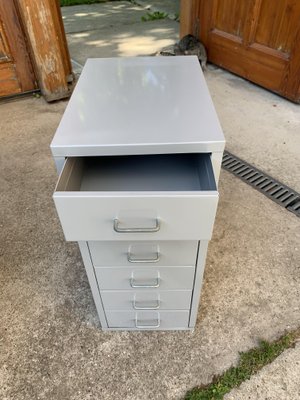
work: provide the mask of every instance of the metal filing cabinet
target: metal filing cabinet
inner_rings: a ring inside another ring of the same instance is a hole
[[[88,59],[50,147],[60,176],[53,196],[66,240],[78,242],[101,323],[103,329],[151,330],[191,329],[195,326],[208,242],[211,238],[218,200],[217,185],[225,141],[198,60],[195,56],[157,57]]]

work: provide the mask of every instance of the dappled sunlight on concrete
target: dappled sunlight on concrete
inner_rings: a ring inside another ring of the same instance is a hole
[[[68,7],[64,7],[62,10],[64,21],[71,57],[79,63],[84,64],[87,58],[94,57],[140,56],[155,54],[163,48],[172,45],[178,39],[179,23],[168,18],[152,21],[144,22],[140,19],[148,13],[146,5],[142,7],[126,1],[117,2],[112,2],[88,5]],[[178,5],[175,0],[174,7],[174,11]]]
[[[121,56],[134,56],[142,53],[146,54],[150,54],[156,47],[158,43],[155,37],[149,37],[142,36],[128,39],[124,39],[124,41],[119,41],[118,48]],[[159,47],[161,48],[170,45],[170,40],[159,40]]]
[[[161,20],[135,24],[133,26],[121,25],[85,32],[80,32],[68,35],[68,41],[71,57],[82,64],[84,64],[87,58],[96,57],[138,56],[154,54],[163,48],[172,45],[178,38],[178,23],[170,20]]]
[[[146,15],[147,10],[143,8],[126,1],[122,1],[118,2],[114,2],[67,7],[62,8],[63,19],[66,33],[80,32],[90,30],[100,29],[105,27],[109,27],[116,24],[116,20],[121,25],[127,24],[128,25],[141,22],[141,18]]]

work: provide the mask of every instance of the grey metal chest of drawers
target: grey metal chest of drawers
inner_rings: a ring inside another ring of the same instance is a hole
[[[151,330],[191,329],[195,327],[208,242],[211,238],[218,200],[217,185],[225,141],[197,57],[161,57],[88,59],[50,147],[60,176],[53,196],[66,240],[78,242],[101,323],[102,329]]]

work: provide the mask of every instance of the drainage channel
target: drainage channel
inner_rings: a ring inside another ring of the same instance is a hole
[[[222,167],[236,176],[275,202],[293,213],[300,218],[300,194],[292,189],[273,178],[251,165],[225,150],[224,153],[222,163]]]

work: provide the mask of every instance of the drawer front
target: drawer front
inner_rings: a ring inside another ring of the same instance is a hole
[[[95,192],[87,194],[79,192],[59,193],[54,193],[54,199],[63,230],[67,241],[122,240],[188,240],[211,239],[213,227],[217,207],[218,197],[217,192],[213,194],[208,193],[187,195],[179,194],[153,194],[144,195],[131,193],[115,195]]]
[[[139,289],[166,290],[192,290],[193,285],[195,267],[181,267],[139,268],[131,268],[123,267],[119,268],[107,267],[102,267],[100,268],[95,268],[96,276],[100,290],[135,290]]]
[[[77,157],[67,159],[60,176],[53,197],[66,239],[71,241],[120,240],[195,240],[211,238],[218,200],[218,196],[209,154],[168,154],[163,155],[120,157]]]
[[[153,330],[160,329],[158,330],[171,329],[181,329],[188,328],[189,318],[189,310],[177,310],[175,311],[114,311],[110,311],[106,312],[106,315],[109,328],[132,328],[140,330]]]
[[[101,291],[101,297],[105,310],[179,310],[186,310],[190,308],[192,290],[170,291],[145,290],[119,291],[105,291]]]
[[[105,242],[92,241],[88,243],[91,256],[94,266],[98,267],[103,266],[131,266],[135,265],[146,266],[176,266],[187,265],[194,266],[196,262],[198,243],[197,241],[168,241],[152,242],[127,241]]]

